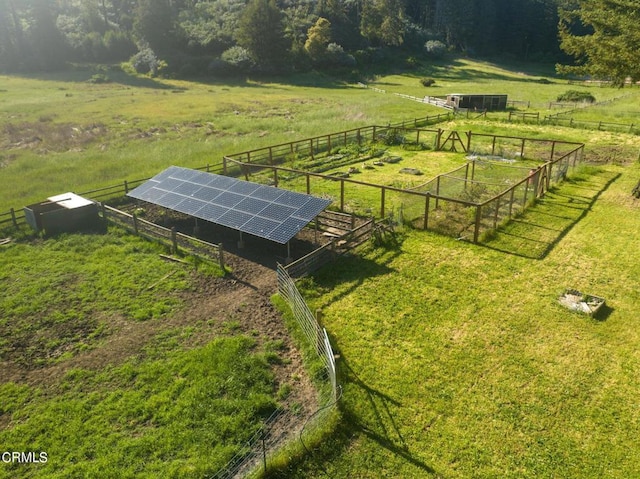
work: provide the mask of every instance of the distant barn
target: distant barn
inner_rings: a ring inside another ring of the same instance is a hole
[[[484,111],[506,110],[507,106],[507,95],[483,94],[449,94],[447,97],[447,103],[452,107],[459,109],[464,109]]]

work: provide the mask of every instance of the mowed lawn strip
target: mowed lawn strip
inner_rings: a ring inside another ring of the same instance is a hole
[[[637,202],[629,199],[630,186],[640,169],[636,164],[628,169],[603,168],[553,191],[555,198],[565,196],[594,202],[577,218],[549,207],[547,198],[521,218],[542,223],[546,214],[561,216],[542,225],[556,230],[556,237],[542,238],[552,246],[533,256],[468,244],[422,232],[407,232],[400,251],[373,251],[363,259],[354,258],[329,267],[305,285],[313,305],[324,310],[326,324],[340,353],[345,415],[352,440],[336,452],[306,463],[297,477],[323,477],[319,464],[333,477],[633,477],[640,472],[640,452],[635,441],[640,419],[636,406],[640,362],[637,305],[640,301],[637,285],[640,253],[635,246],[640,225]],[[555,299],[568,286],[608,299],[605,317],[599,321],[565,309]],[[495,242],[505,250],[506,241],[500,232]]]

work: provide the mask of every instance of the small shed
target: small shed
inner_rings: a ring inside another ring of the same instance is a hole
[[[499,94],[449,94],[447,97],[447,103],[452,107],[457,108],[475,110],[484,110],[491,111],[506,110],[507,106],[507,95]]]
[[[97,203],[70,192],[50,197],[45,201],[24,207],[25,218],[33,229],[39,232],[44,231],[46,235],[97,228],[100,222]]]

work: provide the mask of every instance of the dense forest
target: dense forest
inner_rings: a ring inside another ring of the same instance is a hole
[[[617,6],[621,20],[636,21],[638,0],[0,0],[0,71],[11,72],[60,69],[71,63],[116,63],[127,61],[139,72],[155,74],[162,72],[179,75],[217,75],[252,72],[291,72],[311,69],[350,70],[401,58],[410,64],[425,56],[438,57],[450,52],[486,57],[496,56],[533,61],[564,61],[563,50],[576,58],[583,67],[595,59],[590,55],[597,34],[607,30],[601,23],[608,23],[611,9]],[[636,47],[628,44],[635,58]]]

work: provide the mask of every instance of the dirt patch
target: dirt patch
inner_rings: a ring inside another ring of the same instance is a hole
[[[291,386],[291,392],[283,403],[284,408],[294,404],[302,406],[302,412],[308,414],[315,410],[317,405],[316,392],[304,368],[301,354],[292,341],[280,314],[272,304],[270,298],[277,290],[277,278],[274,269],[249,259],[227,253],[226,260],[233,272],[224,278],[205,277],[193,271],[191,278],[192,289],[181,293],[184,306],[169,318],[139,322],[116,315],[97,318],[108,325],[99,345],[89,350],[83,351],[62,362],[37,368],[29,368],[11,361],[0,362],[0,383],[13,382],[54,390],[70,370],[77,368],[99,370],[109,366],[117,366],[133,358],[144,358],[148,353],[148,346],[162,333],[178,332],[188,328],[193,332],[185,339],[181,339],[184,348],[200,347],[220,336],[241,333],[251,336],[257,341],[259,350],[267,343],[279,344],[277,352],[282,361],[272,367],[276,380],[276,390],[284,384]]]

